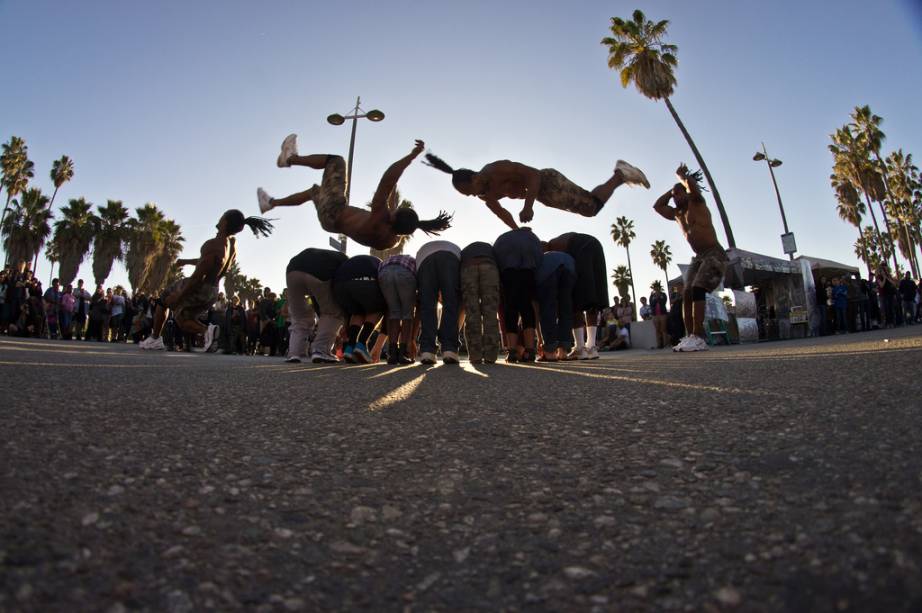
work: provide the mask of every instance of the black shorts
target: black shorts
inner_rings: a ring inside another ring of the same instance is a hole
[[[335,284],[333,288],[333,298],[347,316],[383,313],[387,312],[387,305],[377,280],[346,280]]]
[[[603,248],[600,242],[593,237],[586,235],[576,235],[571,238],[566,251],[575,259],[576,281],[573,292],[574,311],[584,311],[592,309],[605,309],[609,304],[608,278]]]

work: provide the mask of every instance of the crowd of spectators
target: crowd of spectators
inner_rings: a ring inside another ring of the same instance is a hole
[[[913,280],[908,271],[901,278],[891,275],[885,267],[881,267],[876,275],[872,274],[866,279],[843,276],[827,278],[822,276],[817,283],[816,308],[817,332],[821,335],[843,334],[915,324],[922,321],[922,307],[920,303],[920,283]]]

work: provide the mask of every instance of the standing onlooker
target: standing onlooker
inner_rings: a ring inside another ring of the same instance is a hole
[[[419,360],[424,364],[434,364],[436,360],[436,337],[441,347],[442,356],[444,364],[458,364],[459,335],[458,331],[460,304],[460,262],[461,250],[456,244],[443,240],[429,241],[420,247],[416,255],[419,298],[419,315],[421,323]],[[438,314],[438,305],[440,296],[442,305],[441,320]]]
[[[655,329],[657,341],[657,346],[660,350],[670,344],[670,335],[667,329],[668,325],[667,321],[669,311],[667,303],[667,295],[662,290],[662,285],[657,281],[651,285],[651,294],[649,300],[649,306]]]
[[[628,296],[623,296],[621,299],[620,304],[616,310],[619,321],[621,327],[627,329],[629,334],[634,315],[634,306],[631,302]]]
[[[648,304],[647,297],[642,296],[640,299],[641,305],[639,311],[639,315],[642,321],[646,321],[652,319],[652,312]]]
[[[470,362],[476,365],[482,361],[488,364],[495,364],[502,343],[498,319],[500,299],[500,277],[492,246],[488,243],[479,241],[467,245],[461,252],[461,270],[460,274],[461,294],[465,316],[464,332],[467,351]]]
[[[414,314],[417,298],[416,261],[414,257],[404,254],[395,254],[381,262],[378,273],[378,281],[383,295],[387,304],[386,329],[388,340],[388,354],[387,363],[392,365],[413,363],[413,359],[409,357],[409,345],[412,335]]]
[[[848,295],[848,287],[846,281],[841,278],[833,278],[832,283],[832,298],[835,311],[836,334],[844,334],[848,332],[847,319]]]
[[[86,331],[87,321],[90,309],[91,294],[84,288],[84,279],[79,279],[76,288],[73,293],[76,305],[73,320],[73,336],[75,340],[83,340]]]
[[[122,340],[122,325],[125,312],[126,300],[124,295],[124,291],[120,286],[116,286],[109,299],[110,309],[109,325],[110,335],[110,341],[114,343]]]
[[[98,285],[90,301],[89,322],[86,334],[86,340],[95,340],[101,342],[105,340],[105,324],[108,318],[109,309],[109,305],[104,291],[102,285]]]
[[[62,340],[71,340],[72,336],[72,326],[73,316],[76,305],[72,286],[68,283],[64,288],[61,296],[59,310],[59,322]]]
[[[497,238],[493,246],[502,285],[503,314],[508,352],[506,362],[531,361],[536,360],[536,320],[534,304],[535,298],[535,274],[542,261],[543,253],[541,242],[527,226],[503,233]],[[517,348],[520,339],[524,350],[520,357]]]
[[[897,317],[896,299],[898,292],[897,286],[890,277],[888,269],[883,265],[878,272],[877,279],[878,292],[880,296],[881,305],[882,323],[885,327],[891,328],[895,326],[897,322],[896,315]]]
[[[58,337],[58,324],[61,293],[60,280],[57,278],[53,278],[51,287],[46,290],[44,297],[44,306],[46,319],[48,326],[50,338],[54,339]]]
[[[904,322],[908,325],[914,323],[916,312],[916,300],[918,289],[916,283],[912,280],[910,272],[906,271],[904,278],[899,282],[899,292],[902,303],[902,309]]]
[[[238,295],[233,295],[226,311],[225,319],[227,331],[227,340],[225,346],[225,350],[230,354],[245,354],[247,341],[246,336],[246,311],[241,303]]]

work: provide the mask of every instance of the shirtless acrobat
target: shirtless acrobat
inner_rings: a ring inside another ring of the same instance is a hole
[[[437,234],[450,227],[451,215],[441,211],[433,220],[421,220],[412,208],[399,208],[392,210],[388,207],[388,200],[403,172],[424,149],[424,141],[416,140],[413,150],[406,156],[395,162],[386,170],[379,183],[371,203],[371,211],[347,205],[345,195],[347,175],[346,162],[341,156],[324,154],[301,156],[297,154],[296,135],[291,134],[283,141],[277,163],[278,167],[305,166],[324,171],[321,184],[312,186],[308,190],[282,198],[271,198],[261,187],[257,191],[260,211],[264,213],[273,208],[281,206],[297,206],[313,200],[322,228],[327,232],[345,235],[361,244],[375,249],[384,250],[395,246],[402,235],[409,235],[419,228],[428,234]]]
[[[657,200],[653,208],[664,218],[677,221],[695,255],[686,274],[687,279],[683,297],[683,316],[686,335],[673,350],[683,352],[708,350],[705,340],[704,322],[706,301],[706,295],[718,287],[723,279],[728,260],[724,248],[719,244],[710,213],[702,195],[700,185],[700,171],[693,173],[682,163],[675,172],[680,182]],[[675,207],[668,206],[670,199],[674,201]]]
[[[174,311],[177,324],[182,331],[192,335],[205,333],[205,351],[212,351],[217,348],[218,325],[204,326],[197,318],[206,312],[217,299],[219,282],[236,258],[236,239],[234,235],[240,232],[245,226],[249,226],[255,235],[268,236],[274,226],[267,220],[257,217],[245,218],[242,212],[234,209],[224,213],[216,225],[217,235],[202,245],[199,258],[177,260],[179,265],[196,265],[190,276],[171,285],[163,291],[154,314],[153,330],[150,336],[138,345],[143,350],[165,350],[161,334],[170,310]]]
[[[564,210],[588,217],[596,216],[611,197],[615,189],[622,184],[639,185],[649,188],[649,183],[642,171],[622,160],[618,161],[610,178],[590,192],[572,182],[560,172],[551,168],[539,170],[523,164],[506,160],[492,162],[477,172],[467,169],[454,169],[439,157],[429,153],[425,156],[429,166],[452,175],[452,183],[456,190],[465,195],[478,197],[508,226],[514,230],[518,227],[511,214],[498,201],[503,198],[524,199],[524,206],[518,217],[521,223],[527,223],[533,220],[533,205],[536,200],[550,207]]]

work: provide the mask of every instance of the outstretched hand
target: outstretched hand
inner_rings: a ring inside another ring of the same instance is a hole
[[[684,180],[688,177],[689,169],[685,163],[681,163],[676,170],[676,175],[680,180]]]
[[[420,139],[415,139],[415,145],[411,153],[412,156],[417,156],[425,149],[425,145],[424,141]]]
[[[519,219],[521,223],[528,223],[533,220],[534,212],[532,208],[523,208],[519,215]]]

